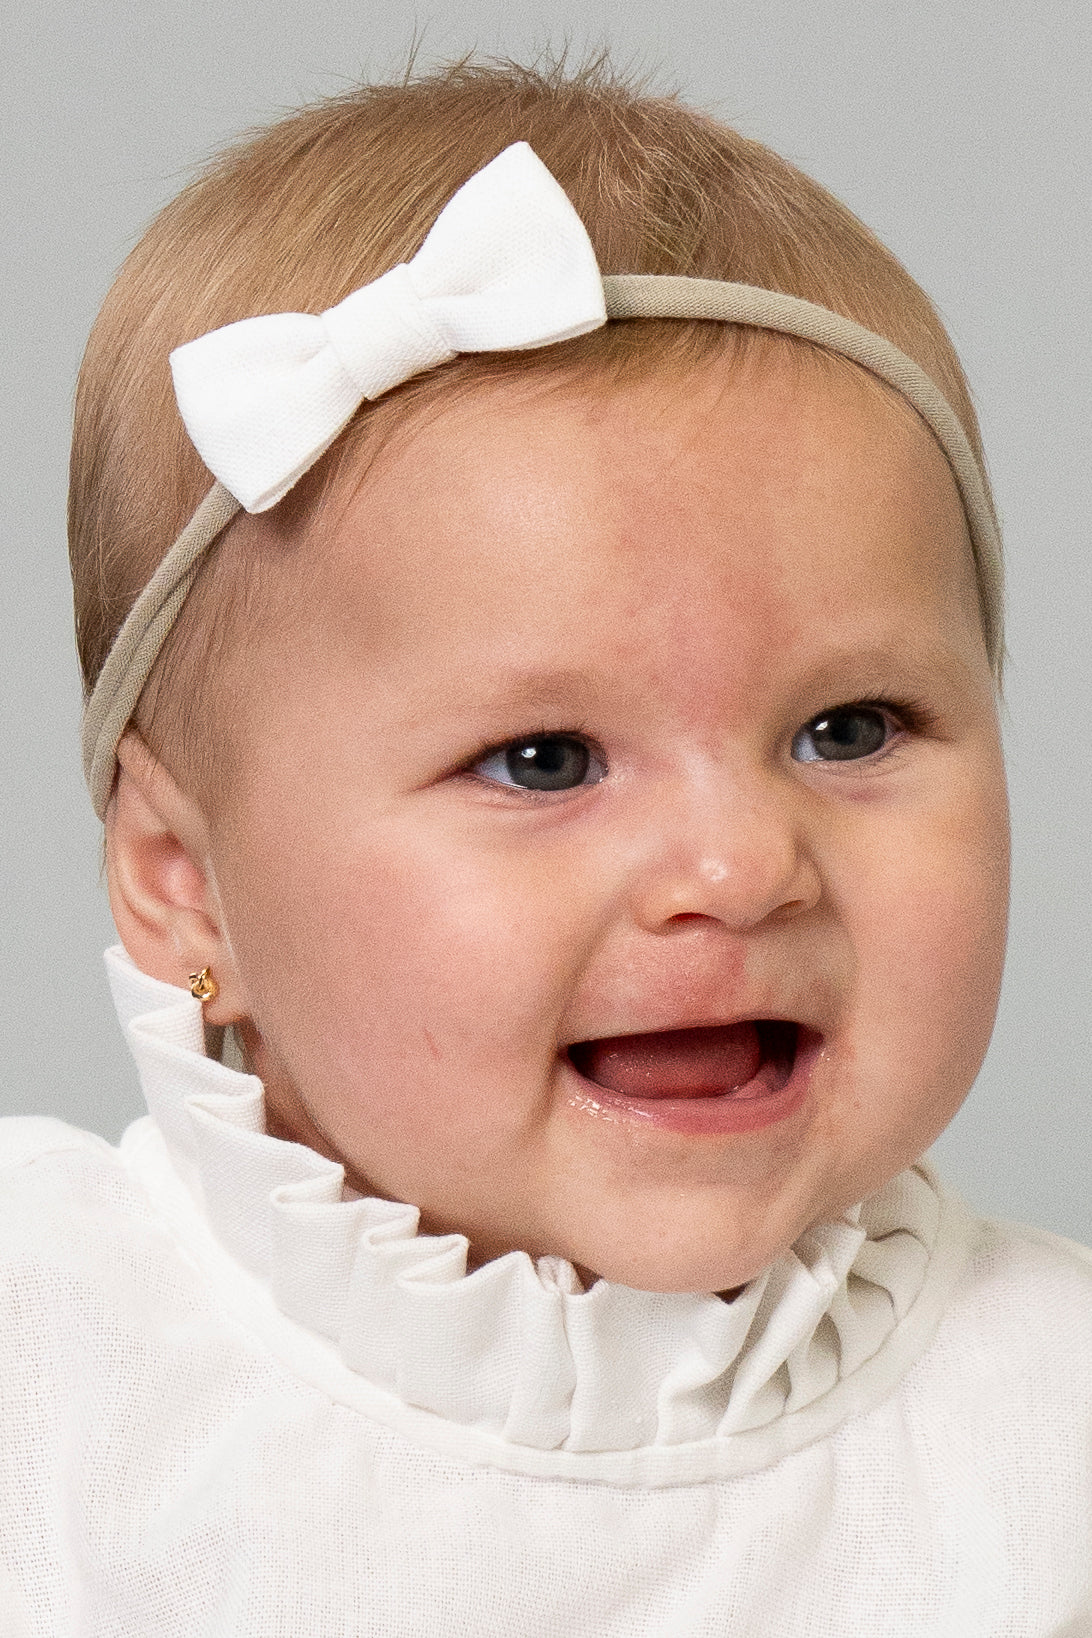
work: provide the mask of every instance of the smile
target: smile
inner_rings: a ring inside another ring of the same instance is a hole
[[[715,1134],[756,1130],[789,1117],[802,1102],[822,1037],[794,1021],[755,1018],[731,1024],[610,1037],[574,1043],[567,1050],[567,1061],[581,1086],[575,1100],[590,1112],[682,1132]]]

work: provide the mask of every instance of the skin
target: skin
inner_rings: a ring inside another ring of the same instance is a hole
[[[963,1101],[987,1047],[1000,984],[1007,896],[1007,816],[995,701],[960,502],[944,458],[914,414],[873,383],[793,349],[748,365],[712,362],[683,380],[482,387],[390,440],[357,487],[268,565],[268,595],[215,685],[232,740],[231,775],[214,799],[187,792],[131,731],[108,824],[110,896],[124,943],[141,968],[172,983],[209,964],[221,986],[208,1020],[236,1024],[266,1088],[269,1127],[343,1161],[356,1188],[419,1205],[424,1230],[465,1232],[476,1263],[513,1249],[566,1256],[583,1271],[644,1289],[730,1291],[755,1276],[815,1221],[840,1213],[923,1153]],[[758,1017],[796,1019],[819,1039],[803,1101],[789,1117],[751,1132],[681,1134],[603,1108],[563,1055],[572,1041]],[[497,746],[544,731],[584,736],[599,780],[546,796],[498,782]],[[802,728],[825,711],[864,700],[885,731],[881,749],[850,761],[800,760]]]

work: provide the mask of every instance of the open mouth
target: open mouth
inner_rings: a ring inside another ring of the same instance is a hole
[[[818,1034],[791,1020],[755,1019],[729,1024],[609,1037],[573,1043],[566,1051],[569,1062],[584,1084],[584,1096],[598,1105],[651,1122],[691,1130],[744,1130],[783,1118],[797,1106],[806,1087],[807,1070],[821,1042]]]

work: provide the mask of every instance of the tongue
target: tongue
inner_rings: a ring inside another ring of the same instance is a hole
[[[580,1043],[569,1050],[576,1068],[587,1078],[609,1090],[636,1097],[653,1098],[714,1096],[738,1089],[753,1078],[761,1065],[762,1051],[758,1031],[751,1021],[729,1026],[699,1028],[615,1037]]]

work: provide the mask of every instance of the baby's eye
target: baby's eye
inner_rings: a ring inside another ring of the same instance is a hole
[[[562,791],[596,783],[605,777],[606,767],[583,740],[571,735],[550,734],[535,736],[513,742],[491,753],[474,764],[472,772],[483,778],[533,791]]]
[[[890,715],[878,706],[862,705],[844,706],[822,712],[803,726],[793,738],[791,752],[794,759],[802,762],[819,761],[845,761],[865,758],[884,748],[892,736],[894,728]]]

